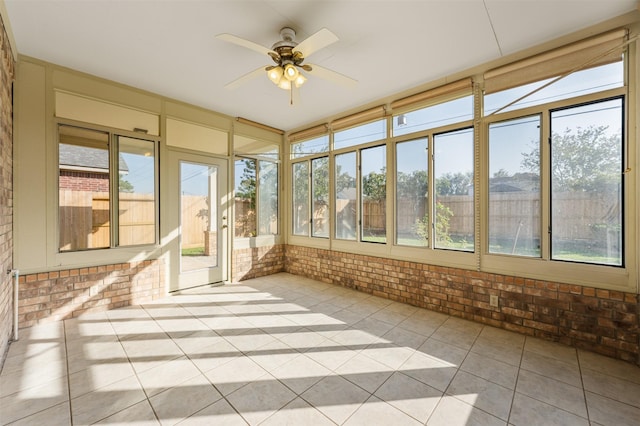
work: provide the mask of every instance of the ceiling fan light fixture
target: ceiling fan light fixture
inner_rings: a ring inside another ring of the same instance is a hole
[[[283,75],[283,68],[279,66],[275,66],[268,70],[267,73],[268,78],[275,84],[278,85]]]
[[[295,41],[295,30],[285,26],[280,32],[281,38],[269,48],[257,43],[229,34],[221,34],[215,37],[220,39],[255,51],[261,54],[266,54],[274,63],[273,65],[259,68],[229,83],[225,87],[231,89],[265,72],[272,83],[279,88],[290,92],[292,106],[295,89],[299,88],[306,82],[307,78],[303,71],[319,77],[347,84],[355,83],[356,81],[343,75],[320,66],[303,63],[307,57],[339,40],[332,32],[325,28],[318,31],[299,43]]]
[[[277,83],[278,87],[284,90],[290,90],[291,88],[291,82],[285,78],[282,78],[278,84]]]
[[[299,76],[299,72],[295,65],[291,64],[287,64],[284,68],[284,75],[287,80],[291,81],[295,81],[298,76]]]
[[[302,86],[307,80],[307,78],[303,75],[300,72],[294,81],[295,87],[298,88]]]

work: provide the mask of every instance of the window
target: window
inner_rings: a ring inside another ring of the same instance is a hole
[[[329,203],[329,157],[321,157],[292,164],[293,202],[293,235],[329,238],[329,220],[330,216]]]
[[[253,237],[257,235],[273,235],[278,233],[278,165],[275,161],[250,158],[238,158],[235,163],[235,237]]]
[[[625,213],[635,212],[636,204],[624,199],[630,188],[625,186],[626,170],[633,170],[633,139],[625,141],[625,126],[636,121],[625,108],[627,92],[633,88],[635,80],[625,65],[626,30],[617,30],[483,72],[483,81],[462,80],[436,87],[290,135],[293,158],[298,151],[310,156],[293,160],[293,235],[334,239],[329,245],[309,240],[308,245],[455,267],[476,268],[482,271],[544,280],[556,273],[572,283],[617,288],[632,285],[624,268],[630,239],[635,244],[635,237],[625,225]]]
[[[292,167],[293,169],[292,183],[293,197],[293,235],[309,236],[309,221],[310,217],[309,210],[309,176],[310,174],[308,161],[298,163],[294,163]]]
[[[357,177],[356,152],[350,152],[349,153],[341,154],[335,156],[335,183],[336,187],[335,192],[335,202],[336,222],[335,237],[338,239],[353,240],[357,240],[357,189],[356,185]]]
[[[396,241],[397,245],[420,246],[427,246],[429,241],[431,227],[429,218],[428,199],[428,138],[419,139],[396,144],[396,217]]]
[[[251,237],[257,235],[256,205],[257,173],[257,161],[253,159],[244,158],[235,160],[235,181],[236,185],[235,190],[235,237]]]
[[[540,227],[541,223],[540,186],[540,164],[541,122],[540,115],[489,124],[489,252],[494,253],[537,257],[541,256]]]
[[[371,148],[361,149],[361,190],[362,194],[361,199],[361,219],[362,233],[361,240],[367,242],[386,243],[386,182],[387,178],[386,171],[386,145]]]
[[[155,187],[155,142],[121,136],[117,136],[118,160],[119,165],[118,169],[119,177],[118,183],[119,239],[119,246],[146,244],[154,244],[156,240],[155,212],[156,208]]]
[[[353,146],[386,138],[387,121],[386,118],[343,130],[334,133],[334,149],[336,150]]]
[[[292,143],[291,148],[291,157],[295,159],[319,153],[324,153],[329,151],[329,135],[324,135],[319,137],[301,142]]]
[[[433,162],[435,183],[434,230],[434,247],[440,249],[474,251],[474,141],[472,128],[434,135],[434,153]]]
[[[484,97],[487,112],[514,111],[525,107],[538,113],[513,119],[514,113],[508,113],[510,119],[489,123],[489,253],[536,257],[557,261],[617,266],[624,266],[624,181],[623,166],[624,93],[623,32],[613,32],[545,54],[485,74],[485,88],[490,93]],[[571,68],[581,63],[590,63],[590,68],[571,73]],[[571,62],[568,55],[576,55],[582,60]],[[554,82],[554,76],[568,74],[563,78]]]
[[[259,235],[273,235],[278,234],[278,196],[279,192],[278,187],[278,163],[271,161],[260,160],[258,163],[259,174],[258,189],[258,221],[259,225],[258,232]]]
[[[553,78],[547,79],[486,95],[484,98],[486,115],[499,110],[506,112],[543,104],[620,87],[624,85],[623,61],[618,61],[613,63],[576,72],[522,99],[523,96],[534,91],[553,80]],[[507,104],[517,100],[514,104],[503,109]]]
[[[155,244],[157,240],[156,165],[156,141],[122,136],[106,132],[65,125],[60,125],[58,129],[59,136],[58,155],[59,251],[64,252],[147,244]]]
[[[443,126],[463,121],[470,120],[473,118],[473,96],[469,95],[461,98],[433,105],[413,111],[400,114],[394,116],[393,125],[393,135],[398,136]]]
[[[623,206],[622,142],[623,104],[620,98],[551,111],[551,259],[559,260],[622,266]]]
[[[311,160],[311,183],[312,205],[312,237],[329,238],[329,219],[330,215],[329,208],[329,157],[322,157]]]

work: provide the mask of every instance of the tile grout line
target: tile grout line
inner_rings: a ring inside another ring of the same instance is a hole
[[[531,399],[550,406],[556,409],[577,417],[584,419],[590,422],[589,417],[588,411],[588,407],[586,401],[586,392],[584,388],[584,384],[580,367],[578,364],[579,373],[581,382],[582,391],[585,404],[585,408],[587,412],[587,417],[577,414],[565,408],[554,405],[554,404],[524,393],[518,392],[519,394]],[[523,370],[533,374],[541,376],[549,380],[558,382],[564,385],[570,386],[579,389],[579,387],[555,378],[542,373],[527,369],[521,368]],[[567,364],[564,360],[555,360]],[[620,402],[616,400],[609,398],[613,401]],[[523,355],[524,357],[524,352],[528,352],[525,350],[523,350]],[[546,358],[547,358],[545,355],[540,355]],[[576,357],[577,355],[577,349],[576,351]],[[530,351],[530,353],[536,353]],[[548,357],[554,359],[556,359],[552,357]]]
[[[73,426],[73,413],[72,406],[71,389],[70,391],[71,386],[71,382],[69,360],[68,347],[66,327],[67,325],[67,321],[63,319],[62,324],[62,328],[64,341],[65,357],[65,362],[67,382],[68,403],[69,415],[69,421],[71,426]]]
[[[579,353],[577,349],[575,349],[576,356],[580,378],[581,385],[582,389],[582,393],[585,406],[585,408],[587,416],[587,420],[590,424],[591,420],[590,419],[590,414],[589,405],[587,401],[587,398],[585,385],[583,375],[583,370],[582,365],[580,359]]]
[[[447,386],[440,397],[433,410],[430,414],[424,424],[428,424],[432,417],[434,413],[435,413],[445,397],[447,396],[447,391],[453,381],[459,372],[462,365],[468,356],[471,352],[471,347],[466,352],[465,357],[461,361],[457,367],[456,372],[452,377]],[[448,318],[442,322],[430,335],[427,340],[431,338],[450,318],[452,318],[450,314],[446,314]],[[481,331],[480,331],[474,340],[474,344],[477,339]],[[434,340],[439,341],[438,338]],[[440,343],[445,343],[444,341]]]
[[[520,377],[521,369],[527,340],[529,336],[524,336],[524,340],[522,346],[520,354],[520,359],[517,372],[516,381],[514,385],[514,390],[509,408],[509,413],[507,417],[507,424],[510,424],[511,417],[515,400],[515,398],[517,391],[518,384]]]
[[[175,342],[173,337],[167,334],[167,335],[183,354],[218,393],[222,397],[199,410],[191,414],[187,417],[179,421],[179,423],[194,416],[199,413],[222,400],[224,400],[248,425],[249,423],[245,418],[228,399],[227,396],[232,394],[249,385],[248,383],[233,391],[226,395],[208,378],[205,372],[200,369],[197,364],[195,364],[189,355],[184,351],[182,347]],[[207,329],[212,331],[219,337],[239,351],[243,356],[247,356],[245,353],[230,342],[223,336],[218,334],[216,330],[213,329],[205,323],[197,316],[197,320],[201,322]],[[180,303],[176,303],[181,309],[185,309],[190,315],[194,315]],[[216,303],[207,297],[206,303]],[[189,336],[197,332],[193,332],[185,336]],[[236,316],[236,314],[229,312],[230,315]],[[164,331],[164,330],[158,323],[158,327]],[[162,423],[159,418],[156,413],[159,422]],[[154,406],[150,403],[152,410]],[[156,321],[154,317],[151,318]],[[270,373],[266,370],[267,373]]]
[[[138,376],[138,373],[132,364],[131,359],[123,344],[119,334],[113,326],[111,319],[109,315],[105,314],[124,353],[138,383],[145,396],[145,399],[150,407],[154,415],[157,422],[161,424],[159,417],[150,401],[147,393]],[[99,422],[132,407],[142,401],[138,401],[114,413],[112,413],[102,419],[97,420],[95,423]],[[147,315],[149,315],[143,305],[139,305],[141,309],[143,309]],[[148,316],[152,319],[155,321],[151,316]]]

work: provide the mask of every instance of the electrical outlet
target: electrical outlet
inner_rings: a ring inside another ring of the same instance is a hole
[[[499,305],[499,299],[497,295],[490,295],[490,306],[494,307],[498,307]]]

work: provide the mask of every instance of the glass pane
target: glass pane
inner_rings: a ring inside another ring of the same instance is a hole
[[[405,113],[394,116],[393,123],[393,135],[398,136],[424,130],[473,119],[473,95],[457,99],[426,107],[418,110]]]
[[[339,149],[353,146],[386,138],[386,119],[382,119],[377,121],[372,122],[348,129],[340,131],[334,133],[334,149]]]
[[[576,72],[525,98],[502,111],[510,111],[560,100],[624,86],[624,71],[623,62],[616,62],[611,64]],[[554,78],[532,83],[484,96],[485,112],[486,116],[552,80]]]
[[[362,209],[361,211],[362,233],[361,241],[381,243],[386,243],[386,145],[361,150],[361,162],[362,180],[361,184],[362,192]]]
[[[424,138],[396,144],[396,227],[397,231],[396,243],[400,245],[419,246],[428,246],[430,231],[430,224],[428,210],[428,138]]]
[[[71,251],[110,247],[110,215],[111,205],[109,193],[109,164],[108,133],[67,126],[59,126],[59,251]]]
[[[336,170],[335,174],[336,196],[336,238],[341,239],[356,240],[357,236],[357,204],[356,181],[357,177],[356,170],[356,152],[352,152],[344,154],[335,155],[335,164]]]
[[[258,205],[259,211],[259,235],[278,234],[278,164],[270,161],[259,161],[259,185],[258,189],[259,197],[259,201]]]
[[[322,157],[311,161],[312,167],[312,210],[313,214],[312,225],[312,236],[317,237],[329,237],[329,157]]]
[[[235,163],[235,237],[252,237],[256,236],[256,160],[252,159],[237,159]]]
[[[540,240],[541,236],[540,223],[540,116],[532,116],[491,124],[489,128],[489,252],[496,253],[540,257]]]
[[[434,172],[436,197],[435,202],[435,239],[434,248],[468,251],[474,251],[474,204],[473,200],[474,184],[474,145],[472,128],[436,135],[434,137]]]
[[[155,142],[118,136],[119,160],[119,185],[118,198],[119,220],[119,246],[146,244],[152,244],[156,242],[156,231],[155,146]]]
[[[217,266],[218,254],[217,215],[217,184],[218,172],[217,167],[204,164],[181,162],[180,167],[181,221],[180,233],[181,245],[181,271],[189,271]]]
[[[309,236],[309,220],[310,216],[309,211],[309,162],[306,161],[293,164],[293,175],[292,179],[293,193],[293,235]]]
[[[291,145],[291,152],[292,158],[300,158],[305,156],[312,155],[318,153],[324,153],[329,151],[329,135],[324,135],[319,137],[309,140],[303,142],[295,143]]]
[[[622,266],[622,240],[623,236],[622,203],[623,184],[622,179],[622,136],[623,116],[622,99],[616,99],[552,112],[551,172],[552,194],[552,259]]]

